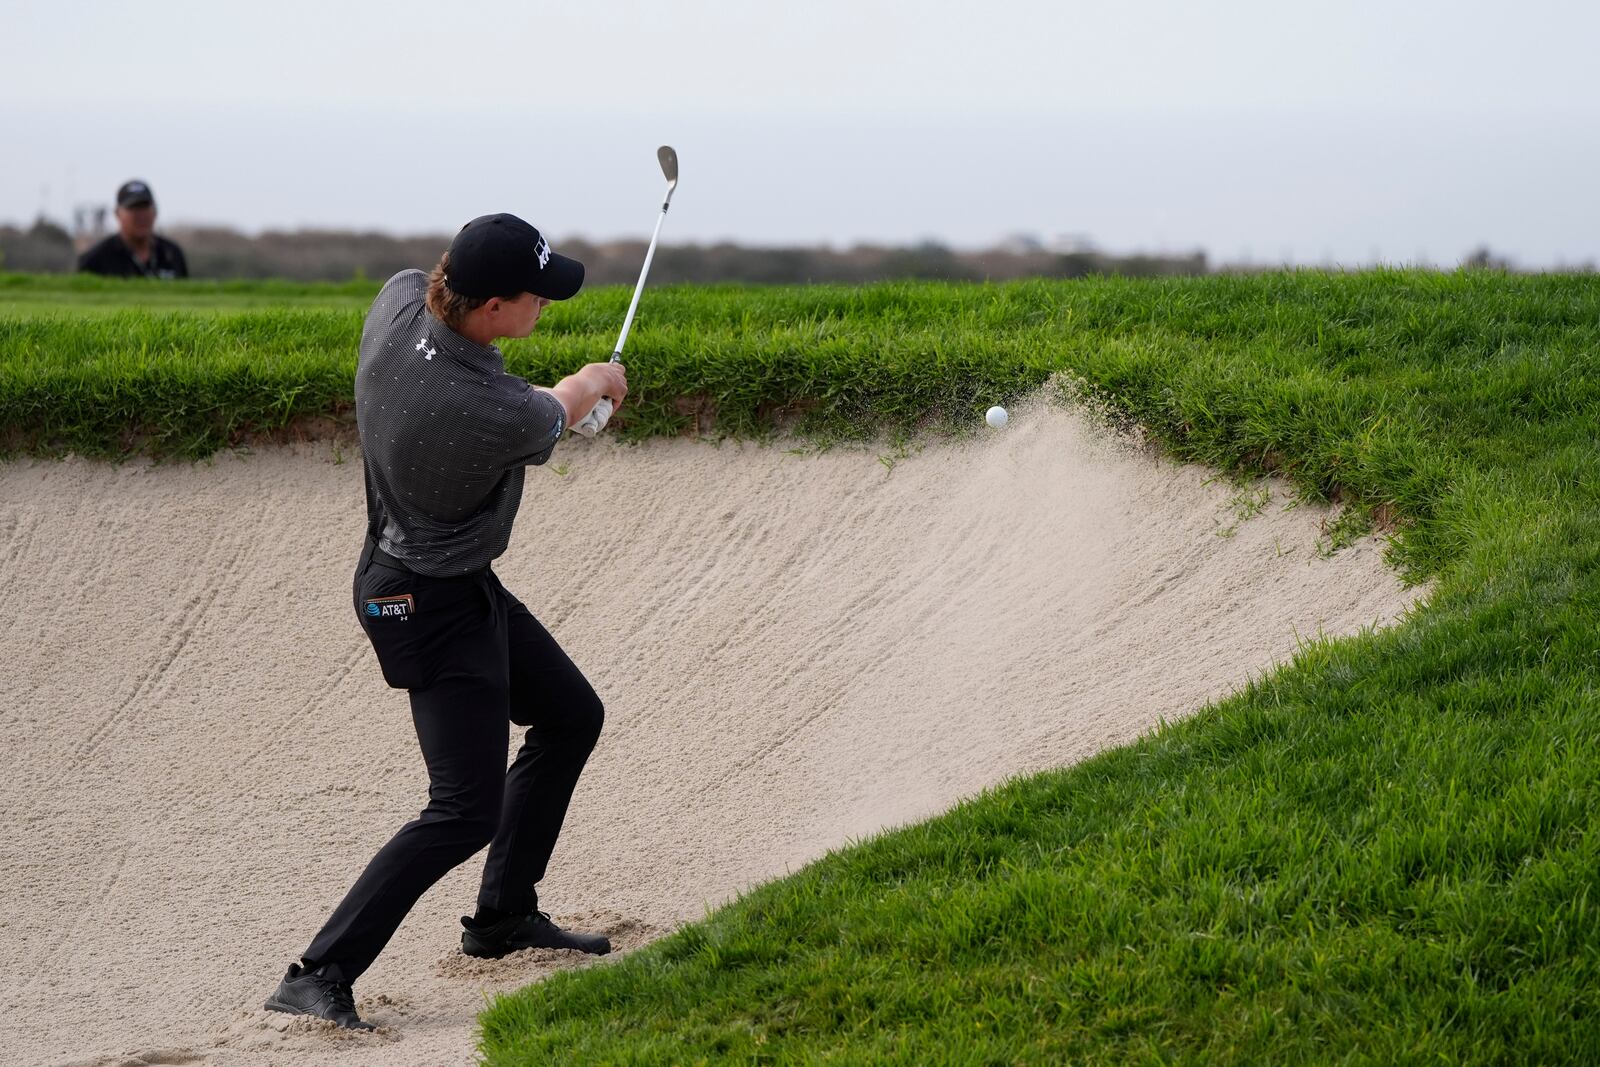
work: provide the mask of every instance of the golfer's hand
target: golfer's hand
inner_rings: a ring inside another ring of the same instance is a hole
[[[607,397],[612,401],[615,409],[619,409],[628,392],[628,388],[624,365],[620,363],[600,362],[585,365],[578,373],[584,379],[587,386],[595,391],[596,397]]]

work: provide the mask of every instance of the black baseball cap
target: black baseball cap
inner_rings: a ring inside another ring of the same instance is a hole
[[[576,294],[584,279],[583,263],[555,253],[536,228],[513,214],[501,213],[477,217],[463,226],[450,245],[445,270],[447,284],[455,293],[472,298],[508,297],[527,292],[552,300],[565,300]]]
[[[154,204],[153,194],[147,183],[141,180],[135,179],[126,182],[118,188],[116,196],[116,206],[121,207],[130,207]]]

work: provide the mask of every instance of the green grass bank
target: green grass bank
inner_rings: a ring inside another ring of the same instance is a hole
[[[1008,784],[931,821],[842,850],[613,965],[563,975],[498,1000],[483,1014],[483,1051],[489,1063],[1017,1063],[1600,1062],[1600,500],[1600,278],[1385,272],[1169,280],[652,291],[630,344],[629,436],[677,432],[714,413],[717,432],[760,435],[787,421],[825,435],[965,420],[1066,370],[1181,455],[1230,471],[1277,471],[1396,531],[1394,558],[1410,578],[1438,580],[1430,605],[1400,627],[1352,640],[1309,644],[1294,663],[1190,719],[1074,767]],[[174,289],[145,307],[151,287],[0,277],[0,424],[13,451],[201,455],[245,434],[346,411],[360,315],[376,286]],[[603,289],[552,311],[534,340],[506,348],[513,371],[543,379],[609,353],[628,293]]]

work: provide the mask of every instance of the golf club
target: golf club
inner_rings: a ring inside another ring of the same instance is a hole
[[[657,156],[667,183],[666,195],[649,244],[638,281],[610,362],[619,362],[634,317],[653,257],[660,231],[678,180],[678,163],[675,149],[664,145],[658,148]],[[592,437],[605,426],[614,409],[614,402],[609,397],[602,397],[585,417],[570,429],[586,437]]]

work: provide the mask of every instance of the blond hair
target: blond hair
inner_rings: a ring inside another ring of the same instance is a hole
[[[429,274],[426,302],[429,312],[448,328],[458,331],[469,313],[487,302],[487,298],[468,297],[457,293],[449,287],[445,270],[448,259],[447,252]]]

